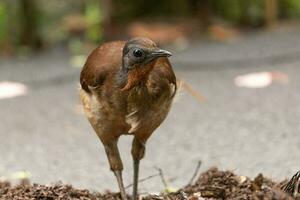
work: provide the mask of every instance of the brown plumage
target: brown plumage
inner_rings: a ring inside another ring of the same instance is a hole
[[[139,162],[144,157],[145,145],[147,140],[153,132],[163,121],[166,117],[170,109],[172,101],[177,89],[176,82],[176,78],[169,61],[167,57],[171,55],[170,53],[157,47],[155,43],[148,39],[144,38],[134,38],[128,41],[118,41],[106,43],[94,50],[87,59],[81,73],[80,80],[81,85],[80,96],[86,116],[103,144],[107,154],[111,170],[115,173],[120,188],[122,199],[126,199],[121,173],[123,168],[117,145],[118,137],[124,134],[130,134],[134,135],[131,151],[134,163],[134,179],[133,198],[136,199],[137,195],[137,189]]]

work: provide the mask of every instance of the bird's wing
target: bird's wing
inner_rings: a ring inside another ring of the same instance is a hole
[[[158,59],[150,75],[150,79],[152,79],[154,93],[158,93],[156,94],[159,95],[166,91],[165,89],[170,89],[170,95],[172,99],[175,95],[177,90],[177,86],[176,77],[173,70],[168,58],[163,57]]]
[[[96,89],[102,86],[108,77],[117,71],[121,65],[122,50],[125,42],[121,41],[116,41],[114,42],[106,43],[97,48],[91,53],[87,59],[85,64],[81,72],[80,79],[80,83],[82,88],[87,92],[91,92],[92,89]]]

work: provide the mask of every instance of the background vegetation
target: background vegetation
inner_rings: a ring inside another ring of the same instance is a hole
[[[251,0],[247,1],[243,0],[153,0],[149,1],[133,0],[79,0],[65,1],[53,0],[49,1],[43,0],[0,0],[0,51],[9,54],[20,52],[36,50],[47,47],[54,44],[67,44],[76,49],[76,46],[82,45],[82,41],[94,43],[106,39],[110,39],[114,32],[122,32],[122,28],[134,21],[139,20],[151,22],[156,21],[171,22],[175,22],[179,20],[188,22],[193,21],[196,26],[204,27],[203,30],[210,25],[217,22],[226,23],[233,26],[253,28],[268,26],[274,24],[277,20],[288,19],[298,19],[300,16],[300,0]]]

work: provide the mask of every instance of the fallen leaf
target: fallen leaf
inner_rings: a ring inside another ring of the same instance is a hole
[[[245,176],[239,176],[238,178],[238,182],[241,184],[245,182],[247,179],[247,177]]]
[[[175,192],[179,190],[177,189],[172,187],[168,187],[164,189],[164,192],[169,193]]]
[[[13,173],[9,176],[13,179],[27,179],[31,177],[31,173],[27,171],[18,171]]]

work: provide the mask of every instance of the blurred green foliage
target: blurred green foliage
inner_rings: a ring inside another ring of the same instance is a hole
[[[281,13],[283,17],[298,17],[296,18],[300,17],[300,1],[298,0],[281,0],[280,2],[279,0],[279,5],[281,9],[282,7],[282,13]]]
[[[265,22],[265,0],[153,0],[149,1],[145,0],[76,0],[70,1],[50,0],[0,0],[0,51],[11,49],[18,51],[19,47],[27,47],[30,49],[37,49],[59,43],[68,43],[71,49],[79,49],[85,42],[93,43],[98,42],[109,34],[105,33],[109,27],[121,24],[126,24],[136,20],[157,21],[170,21],[178,19],[200,21],[206,21],[206,25],[217,22],[224,22],[234,25],[240,25],[252,27],[262,26]],[[278,14],[279,18],[300,18],[300,0],[278,0]],[[109,14],[109,19],[106,17],[107,13]],[[107,12],[110,7],[111,12]]]
[[[252,0],[248,1],[242,0],[213,0],[212,6],[214,11],[215,11],[216,15],[225,20],[234,24],[248,25],[255,26],[261,25],[263,23],[264,13],[264,1],[262,0]]]
[[[4,44],[3,43],[8,36],[7,37],[8,33],[7,31],[8,27],[8,16],[7,12],[8,10],[6,4],[4,2],[0,2],[0,44]]]
[[[114,0],[113,2],[114,10],[117,12],[113,12],[112,16],[116,21],[121,22],[125,22],[137,18],[157,18],[175,16],[185,16],[189,15],[189,8],[188,1],[182,0],[153,0],[149,1],[137,0]]]
[[[100,1],[94,1],[86,5],[85,10],[85,17],[87,24],[88,30],[87,28],[86,36],[89,41],[93,41],[96,42],[102,37],[101,33],[100,24],[102,20],[102,18],[100,6]]]

